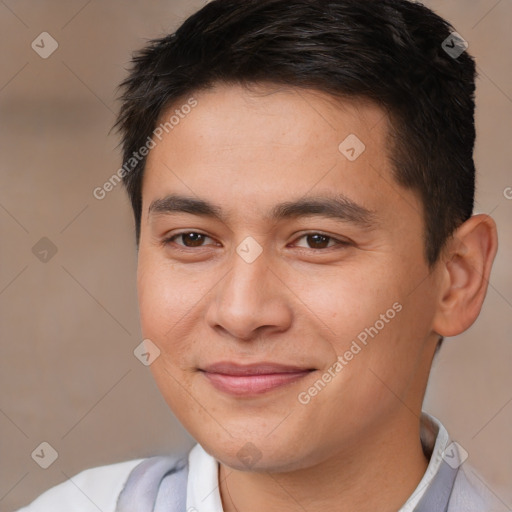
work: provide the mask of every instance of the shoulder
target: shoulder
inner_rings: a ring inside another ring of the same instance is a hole
[[[448,512],[504,512],[509,510],[505,504],[499,500],[490,487],[474,468],[465,464],[458,471],[454,484],[449,504]]]
[[[88,469],[81,472],[60,484],[47,490],[26,507],[22,508],[17,512],[71,512],[97,512],[101,510],[105,512],[115,512],[116,502],[132,470],[146,459],[135,459],[129,461]]]

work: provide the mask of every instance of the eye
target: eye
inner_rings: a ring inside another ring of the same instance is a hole
[[[162,241],[163,245],[166,245],[170,243],[175,243],[176,245],[188,248],[201,247],[203,246],[203,242],[207,239],[213,240],[205,234],[198,232],[182,232],[174,235]],[[174,240],[180,240],[184,243],[178,243]]]
[[[319,250],[326,249],[336,246],[340,246],[342,247],[351,245],[349,244],[351,243],[345,240],[340,240],[325,234],[321,233],[308,233],[298,238],[297,240],[306,239],[306,246],[302,245],[298,245],[298,247],[311,249],[315,250]]]
[[[301,245],[295,242],[296,247],[320,251],[338,246],[341,248],[351,245],[350,241],[337,239],[329,235],[317,232],[303,234],[297,240],[305,239],[306,245]],[[205,246],[205,240],[215,241],[212,238],[200,232],[191,231],[179,233],[162,240],[162,245],[174,244],[179,247],[188,248],[192,249]]]

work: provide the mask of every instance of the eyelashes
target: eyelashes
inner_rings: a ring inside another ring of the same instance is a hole
[[[166,247],[171,247],[188,252],[193,251],[197,248],[204,248],[212,244],[204,245],[203,241],[214,239],[207,235],[198,231],[186,231],[167,237],[162,240],[162,245]],[[306,244],[312,244],[314,247],[295,246],[300,249],[304,249],[308,251],[326,251],[327,249],[342,248],[352,245],[350,241],[342,239],[336,238],[328,234],[320,232],[309,232],[301,235],[294,240],[295,244],[302,239],[306,239]],[[188,241],[191,245],[182,244],[175,242],[181,238],[182,242]],[[327,245],[323,247],[317,247],[325,244]],[[221,245],[217,243],[214,245],[218,246]]]

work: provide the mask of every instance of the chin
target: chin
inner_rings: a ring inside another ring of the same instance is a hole
[[[296,443],[283,439],[274,439],[270,442],[265,433],[259,437],[252,435],[252,441],[244,441],[239,438],[227,438],[216,443],[211,436],[204,440],[198,439],[199,444],[212,456],[226,466],[236,471],[283,473],[303,469],[314,465],[319,462],[311,453],[309,448],[306,452],[303,439]],[[299,451],[297,444],[301,447]]]

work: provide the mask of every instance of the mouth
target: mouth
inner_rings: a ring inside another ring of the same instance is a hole
[[[206,367],[200,370],[212,386],[218,390],[236,396],[242,396],[259,395],[292,383],[299,381],[316,369],[270,363],[261,363],[246,365],[241,365],[229,362],[220,362]]]

